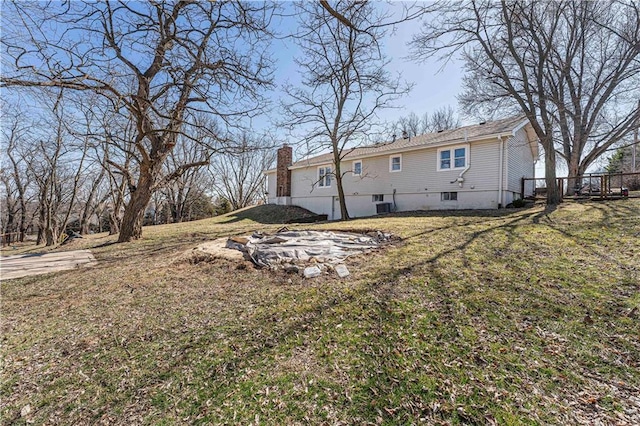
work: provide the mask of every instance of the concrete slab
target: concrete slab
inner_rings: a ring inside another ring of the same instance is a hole
[[[59,271],[68,270],[83,267],[91,267],[98,263],[90,250],[78,250],[43,254],[29,254],[4,257],[0,257],[0,279],[4,280]]]

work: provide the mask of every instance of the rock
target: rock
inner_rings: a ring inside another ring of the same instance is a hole
[[[312,266],[304,269],[304,277],[307,278],[311,278],[321,276],[322,272],[318,266]]]
[[[235,243],[241,244],[242,245],[246,245],[249,241],[249,239],[245,237],[237,236],[231,236],[233,237],[229,237],[229,240]]]
[[[31,406],[28,404],[22,408],[20,414],[23,418],[28,416],[31,412]]]
[[[350,273],[345,265],[341,264],[337,265],[334,268],[336,272],[340,278],[344,278],[350,275]]]

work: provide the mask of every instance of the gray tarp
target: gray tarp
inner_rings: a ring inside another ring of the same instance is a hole
[[[230,238],[227,243],[227,247],[236,249],[246,252],[257,265],[267,267],[287,263],[295,264],[302,262],[306,263],[314,260],[319,263],[325,263],[336,264],[341,262],[349,256],[371,250],[377,247],[381,241],[386,240],[388,236],[379,232],[367,234],[342,233],[327,231],[287,231],[265,236],[256,233],[250,237]]]

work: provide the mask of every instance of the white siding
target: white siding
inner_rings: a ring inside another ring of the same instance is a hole
[[[274,171],[266,174],[267,180],[267,193],[268,191],[267,199],[269,204],[275,204],[277,190],[276,185],[276,172]]]
[[[467,146],[467,169],[438,171],[438,149],[430,148],[402,153],[402,168],[400,172],[389,172],[389,154],[362,159],[362,175],[356,177],[351,173],[345,173],[343,180],[348,212],[353,217],[376,215],[376,202],[372,201],[372,194],[384,194],[384,202],[389,202],[397,211],[455,209],[496,209],[499,203],[500,139],[495,139],[473,142]],[[331,188],[318,187],[318,166],[292,170],[292,191],[291,204],[300,206],[319,214],[327,214],[330,219],[340,218],[335,176],[332,176]],[[520,190],[520,177],[529,175],[533,168],[533,158],[522,129],[516,136],[505,141],[505,150],[503,158],[503,205],[507,205]],[[457,201],[441,201],[441,192],[457,192]],[[269,202],[272,202],[275,186],[274,173],[269,175]],[[353,158],[342,164],[342,170],[351,170]],[[462,175],[463,183],[456,181]]]
[[[514,193],[517,199],[521,191],[521,177],[533,177],[534,169],[534,160],[531,148],[524,129],[520,129],[514,137],[510,138],[506,146],[507,154],[507,173],[506,177],[507,181],[506,189],[512,196]],[[525,196],[533,195],[533,181],[527,181],[525,187]],[[505,201],[507,204],[513,200]]]

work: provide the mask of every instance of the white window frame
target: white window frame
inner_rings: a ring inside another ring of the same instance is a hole
[[[372,194],[372,202],[376,203],[379,202],[384,202],[384,194]]]
[[[437,170],[442,171],[461,170],[466,168],[469,163],[469,158],[470,152],[469,145],[460,145],[456,146],[452,146],[444,148],[437,149]],[[458,149],[465,149],[465,154],[464,158],[465,162],[463,166],[455,167],[455,151]],[[441,168],[441,153],[446,151],[450,151],[450,159],[449,157],[450,164],[450,168]]]
[[[390,173],[394,173],[401,172],[402,170],[402,154],[395,154],[389,156],[389,171]],[[399,158],[399,167],[401,167],[397,170],[393,170],[393,159],[395,158]]]
[[[317,169],[317,179],[318,185],[316,185],[320,188],[330,188],[332,179],[331,180],[332,168],[330,165],[322,165],[324,166],[319,166]],[[321,178],[320,172],[322,169],[324,173]],[[328,185],[326,184],[327,179],[328,181]]]
[[[354,160],[352,164],[352,172],[354,176],[361,176],[363,171],[362,169],[363,165],[363,164],[362,160]],[[356,173],[356,164],[360,164],[360,173]]]

